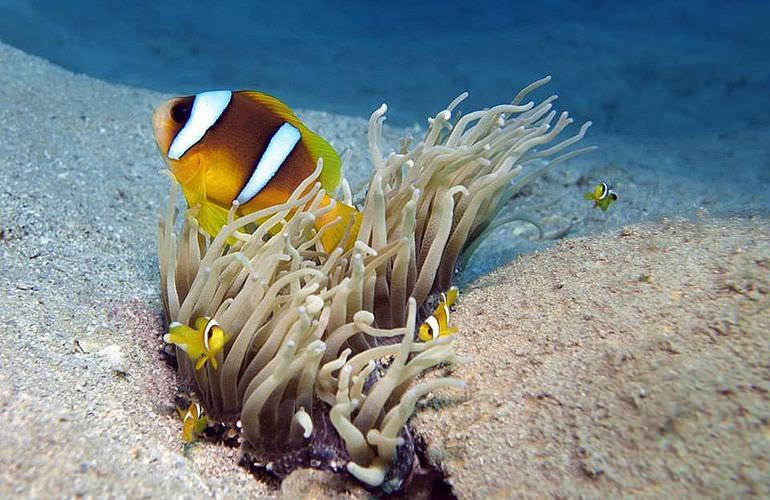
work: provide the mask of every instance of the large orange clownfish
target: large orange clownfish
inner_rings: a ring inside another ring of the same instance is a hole
[[[286,105],[274,97],[253,91],[208,91],[193,96],[174,98],[160,105],[154,112],[153,119],[156,141],[168,167],[179,183],[189,206],[198,208],[197,218],[201,228],[214,237],[225,223],[234,200],[238,205],[237,215],[242,215],[285,202],[300,183],[314,172],[319,158],[324,159],[319,181],[327,192],[334,190],[340,182],[341,161],[335,150],[322,138],[306,127]],[[350,248],[358,231],[362,215],[353,208],[326,196],[321,206],[334,202],[334,207],[314,222],[317,230],[340,216],[340,221],[324,231],[320,240],[324,250],[330,253],[338,244]]]

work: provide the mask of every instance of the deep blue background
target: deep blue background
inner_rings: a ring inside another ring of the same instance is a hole
[[[384,101],[390,105],[389,122],[400,125],[422,124],[462,90],[472,92],[466,109],[508,101],[520,87],[548,73],[555,77],[550,91],[560,93],[561,104],[580,120],[594,120],[593,138],[601,143],[603,135],[647,142],[648,148],[695,156],[700,173],[717,177],[735,166],[739,152],[742,172],[752,168],[749,179],[770,183],[770,146],[751,133],[770,129],[770,1],[745,0],[728,7],[727,1],[620,1],[458,2],[416,1],[362,2],[346,1],[238,2],[170,1],[0,0],[0,39],[70,69],[104,79],[178,94],[214,88],[253,88],[276,95],[292,106],[365,117]]]

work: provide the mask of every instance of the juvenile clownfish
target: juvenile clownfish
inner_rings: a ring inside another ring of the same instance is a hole
[[[458,331],[457,327],[449,327],[449,313],[458,296],[458,287],[452,286],[446,292],[442,292],[440,296],[440,301],[433,314],[426,319],[419,329],[419,339],[423,341],[435,340],[440,337],[453,334]]]
[[[617,193],[610,189],[606,183],[600,183],[593,190],[585,193],[583,199],[590,200],[594,201],[593,209],[599,207],[605,212],[611,204],[619,199]]]
[[[195,329],[174,321],[169,326],[169,332],[163,336],[165,342],[176,345],[186,352],[190,359],[195,362],[195,369],[200,370],[208,360],[215,370],[218,366],[216,356],[223,348],[229,337],[214,319],[207,317],[199,317],[195,322]]]
[[[197,436],[201,434],[207,425],[207,419],[200,404],[196,402],[192,402],[187,410],[177,407],[177,411],[182,422],[182,439],[184,443],[188,444],[193,442]]]
[[[244,215],[285,202],[301,182],[314,172],[319,158],[324,159],[319,181],[328,194],[339,185],[341,174],[341,161],[334,149],[322,138],[306,127],[285,104],[272,96],[252,91],[209,91],[192,96],[174,98],[160,105],[152,115],[156,142],[168,167],[179,183],[189,207],[199,207],[197,217],[200,227],[214,237],[227,222],[228,213],[234,202],[238,205],[236,215]],[[333,208],[315,221],[315,228],[319,229],[339,216],[341,220],[327,229],[320,238],[324,250],[330,252],[341,243],[347,249],[353,246],[363,216],[354,208],[337,201],[326,195],[321,205],[335,204]],[[347,231],[349,236],[342,242]]]

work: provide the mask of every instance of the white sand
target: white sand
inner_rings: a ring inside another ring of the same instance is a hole
[[[455,493],[461,498],[539,497],[543,496],[604,498],[630,495],[659,498],[769,496],[770,492],[770,371],[770,221],[766,219],[704,219],[629,227],[599,236],[564,240],[543,253],[525,256],[473,284],[463,295],[454,319],[461,332],[458,349],[474,360],[451,371],[453,375],[469,382],[466,394],[443,393],[442,410],[424,409],[415,419],[417,430],[429,439],[429,455],[444,467]]]
[[[24,496],[77,495],[102,496],[226,496],[276,494],[236,465],[236,451],[212,444],[201,444],[187,457],[181,453],[180,424],[173,411],[174,375],[157,353],[162,345],[155,249],[156,212],[165,203],[168,181],[156,172],[163,167],[151,139],[149,112],[163,97],[152,92],[111,85],[73,74],[0,44],[0,283],[0,320],[6,336],[0,344],[0,477],[0,493]],[[700,205],[708,205],[712,211],[730,208],[705,185],[669,186],[673,197],[659,197],[661,176],[626,171],[622,165],[610,166],[615,150],[604,147],[603,153],[553,173],[524,203],[561,199],[550,210],[558,214],[545,221],[556,230],[575,215],[580,221],[575,232],[599,231]],[[354,150],[352,177],[362,179],[366,171],[365,120],[304,111],[300,116],[338,148]],[[501,229],[483,250],[466,276],[473,276],[516,254],[511,247],[528,248],[542,244],[514,238],[513,230],[525,233],[523,226]],[[611,170],[624,198],[607,215],[591,209],[579,198],[586,186],[579,176],[589,171],[593,183]],[[522,276],[548,276],[553,272],[533,259]],[[534,298],[515,306],[528,311],[533,318],[547,314]],[[487,383],[502,379],[515,381],[516,372],[501,366]],[[470,295],[461,309],[468,318],[477,313]],[[593,240],[614,252],[634,252],[632,247],[614,251],[606,236]],[[645,154],[627,145],[623,158]],[[457,483],[458,492],[472,482],[463,478]],[[571,276],[552,276],[552,280],[570,282]],[[547,254],[559,260],[563,247]],[[470,340],[476,333],[460,324]],[[583,292],[591,298],[597,291],[590,287]],[[495,457],[495,448],[478,451]],[[490,375],[478,371],[473,382]],[[659,236],[663,246],[672,235]],[[578,266],[580,254],[571,261]],[[721,478],[729,486],[732,478]]]

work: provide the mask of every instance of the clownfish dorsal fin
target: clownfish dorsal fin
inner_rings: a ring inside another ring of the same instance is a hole
[[[261,104],[293,126],[300,130],[302,141],[309,151],[314,164],[319,158],[323,158],[323,168],[319,179],[323,188],[330,193],[336,189],[341,179],[341,161],[336,151],[328,142],[305,126],[288,106],[273,96],[254,91],[239,91],[239,93]]]

